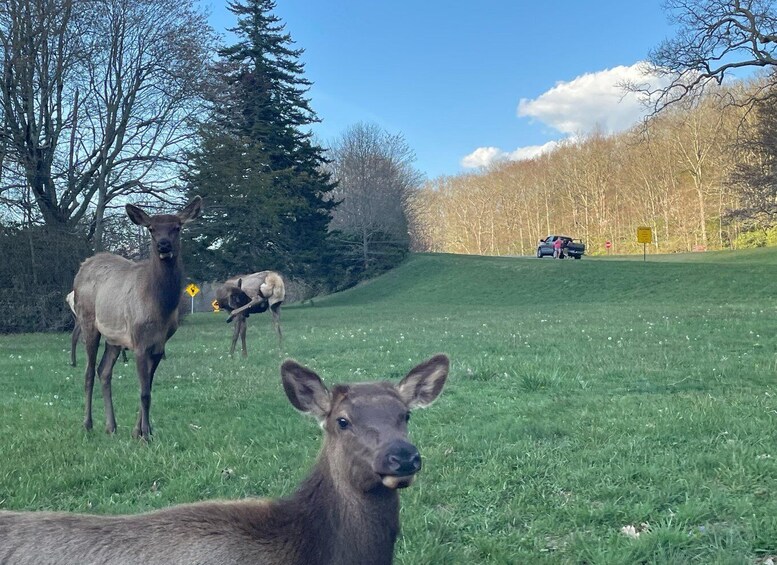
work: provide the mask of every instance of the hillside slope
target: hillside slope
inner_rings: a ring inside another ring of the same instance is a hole
[[[652,256],[646,262],[623,259],[560,261],[548,259],[492,257],[439,254],[415,254],[399,267],[384,275],[352,289],[315,301],[322,305],[362,305],[389,301],[411,305],[424,305],[460,303],[462,307],[539,304],[555,301],[560,303],[691,302],[713,304],[747,302],[755,304],[774,304],[776,293],[772,283],[777,277],[777,249],[766,249],[741,252]]]

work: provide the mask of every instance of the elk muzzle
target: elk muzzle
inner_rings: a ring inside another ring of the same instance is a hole
[[[172,259],[174,256],[173,250],[173,246],[170,240],[166,239],[160,239],[156,244],[157,251],[159,254],[160,259],[164,260],[168,259]]]
[[[411,485],[415,475],[422,466],[420,454],[415,446],[404,440],[394,440],[378,453],[374,470],[381,478],[383,485],[390,489],[405,488]]]

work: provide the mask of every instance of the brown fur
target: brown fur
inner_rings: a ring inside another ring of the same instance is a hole
[[[113,409],[111,385],[113,367],[122,348],[133,349],[140,386],[140,408],[133,436],[150,439],[150,400],[154,374],[164,354],[165,344],[178,328],[178,305],[182,294],[183,268],[180,256],[180,227],[195,218],[201,210],[201,200],[198,196],[178,214],[150,216],[135,206],[127,205],[127,212],[134,223],[149,228],[152,238],[151,254],[148,260],[136,263],[119,256],[107,253],[100,253],[86,260],[82,265],[74,281],[75,310],[86,348],[87,364],[85,375],[85,412],[84,427],[92,429],[92,394],[97,353],[101,337],[105,338],[106,346],[98,370],[102,386],[106,417],[106,432],[115,433],[116,425]]]
[[[247,319],[249,315],[266,311],[269,307],[272,317],[272,323],[278,337],[279,352],[282,348],[282,331],[280,321],[280,309],[285,297],[285,285],[283,279],[279,273],[272,271],[262,271],[255,273],[237,276],[229,279],[216,290],[216,298],[221,308],[230,312],[227,322],[235,320],[235,324],[230,351],[230,355],[234,354],[238,336],[241,340],[243,358],[247,356],[246,337]]]
[[[421,465],[417,450],[407,440],[406,416],[411,408],[428,406],[441,391],[448,373],[448,358],[440,354],[412,369],[400,384],[372,383],[336,386],[329,392],[315,373],[288,359],[282,366],[283,384],[290,402],[297,408],[314,416],[325,431],[324,445],[311,473],[292,496],[276,500],[250,500],[188,504],[132,516],[98,516],[42,512],[0,512],[0,563],[18,565],[120,565],[142,563],[149,565],[199,564],[204,565],[258,564],[271,565],[389,565],[393,559],[393,549],[399,530],[399,495],[396,487],[408,486]],[[396,479],[390,488],[385,486],[389,477]],[[340,426],[344,418],[349,426]]]
[[[75,307],[74,291],[70,291],[66,296],[66,301],[70,308],[75,320],[73,329],[71,335],[71,351],[70,349],[71,366],[75,368],[77,364],[76,357],[76,351],[81,333],[81,328],[76,314]],[[122,348],[121,354],[123,363],[128,363],[126,352],[126,349]]]

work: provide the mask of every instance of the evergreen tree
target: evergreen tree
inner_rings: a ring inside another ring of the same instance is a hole
[[[192,233],[190,272],[201,279],[220,279],[242,272],[271,269],[312,281],[326,278],[328,249],[327,229],[334,203],[327,195],[335,187],[323,167],[326,163],[323,149],[313,142],[309,126],[319,121],[305,96],[311,84],[303,75],[304,65],[298,61],[303,50],[292,48],[293,41],[278,18],[272,14],[275,4],[272,0],[241,0],[230,2],[229,8],[238,18],[238,26],[230,30],[240,39],[236,44],[221,50],[211,102],[213,109],[212,119],[201,127],[198,148],[190,156],[191,170],[186,180],[191,193],[201,194],[205,199],[205,210]]]

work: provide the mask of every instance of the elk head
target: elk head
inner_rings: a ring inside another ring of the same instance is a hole
[[[449,362],[445,355],[437,355],[412,369],[397,385],[383,382],[337,385],[328,390],[316,373],[292,360],[285,361],[281,368],[283,386],[290,401],[295,408],[316,418],[326,434],[322,456],[326,459],[336,482],[349,484],[354,489],[367,492],[382,488],[395,489],[408,487],[421,467],[421,457],[416,447],[408,441],[407,426],[412,409],[429,406],[441,392],[448,374]]]
[[[152,240],[152,252],[156,252],[161,261],[171,261],[177,258],[180,253],[180,230],[183,225],[193,220],[200,214],[202,206],[202,200],[200,196],[196,196],[185,208],[176,214],[167,214],[151,216],[137,206],[130,204],[126,204],[126,212],[132,222],[149,230]]]

